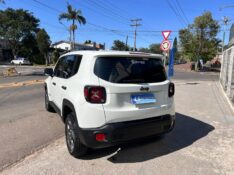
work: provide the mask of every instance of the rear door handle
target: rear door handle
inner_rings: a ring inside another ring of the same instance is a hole
[[[66,90],[68,88],[65,86],[61,86],[62,89]]]
[[[56,86],[56,83],[55,82],[51,83],[55,86]]]

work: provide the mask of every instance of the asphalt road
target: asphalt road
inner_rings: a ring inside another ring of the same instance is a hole
[[[35,85],[2,89],[0,89],[0,109],[1,113],[0,118],[0,139],[1,137],[0,146],[0,169],[19,160],[42,147],[46,145],[52,141],[60,137],[64,134],[64,129],[62,121],[59,118],[57,114],[51,113],[46,112],[44,108],[44,97],[43,84],[39,85]],[[20,79],[21,77],[17,77]]]
[[[0,77],[0,84],[12,83],[16,83],[28,81],[33,80],[44,80],[46,77],[42,75],[35,75],[31,76],[33,75],[29,75],[27,76],[20,76],[4,77]]]
[[[99,175],[114,174],[118,175],[122,174],[127,175],[150,175],[154,174],[173,175],[234,175],[234,115],[223,94],[218,82],[212,79],[208,81],[209,75],[205,74],[201,79],[199,72],[196,78],[194,73],[183,73],[175,76],[182,79],[174,79],[176,86],[175,102],[176,108],[176,124],[174,130],[161,138],[146,139],[115,147],[92,151],[86,156],[81,159],[76,159],[69,155],[66,147],[65,138],[63,137],[57,140],[45,148],[35,153],[13,166],[0,173],[4,175],[15,175],[64,174],[80,174],[91,175],[95,174]],[[37,137],[33,139],[42,139]]]
[[[0,169],[17,161],[48,144],[53,141],[64,135],[64,127],[62,122],[58,115],[53,113],[49,113],[45,111],[44,106],[44,93],[43,84],[38,85],[34,85],[26,86],[19,87],[5,88],[0,89],[0,109],[1,113],[0,118]],[[218,73],[205,73],[183,72],[176,72],[173,80],[199,81],[218,80]],[[4,83],[19,82],[37,79],[43,79],[47,78],[44,76],[32,75],[34,76],[27,75],[29,76],[22,76],[2,78],[0,76],[0,84]]]

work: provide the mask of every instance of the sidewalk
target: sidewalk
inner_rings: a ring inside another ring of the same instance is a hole
[[[184,64],[178,64],[174,65],[174,69],[178,71],[185,71],[186,72],[191,71],[190,66],[191,63],[188,63]]]
[[[125,145],[120,148],[117,147],[93,151],[87,156],[82,159],[76,159],[70,156],[65,145],[64,137],[60,138],[52,144],[28,157],[15,165],[6,169],[1,173],[4,175],[20,175],[59,174],[64,175],[81,174],[90,175],[94,174],[101,175],[115,174],[134,175],[132,174],[149,175],[153,174],[174,175],[200,174],[211,175],[230,175],[234,174],[234,114],[222,93],[219,83],[214,81],[198,81],[194,82],[182,81],[175,81],[176,85],[176,94],[175,98],[177,115],[176,126],[174,130],[163,138],[159,139],[154,139]]]
[[[32,66],[22,65],[23,66],[16,65],[0,65],[0,78],[6,76],[4,77],[13,76],[20,76],[24,75],[22,76],[33,75],[43,75],[44,73],[44,68],[45,70],[46,66]],[[11,75],[7,75],[7,71],[12,68],[16,70],[16,73],[14,73]]]

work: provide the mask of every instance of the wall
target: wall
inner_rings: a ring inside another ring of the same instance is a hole
[[[234,102],[234,46],[224,51],[223,56],[223,58],[221,64],[220,81],[221,84],[225,92],[229,98],[230,100]]]

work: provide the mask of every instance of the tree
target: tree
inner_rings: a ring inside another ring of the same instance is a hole
[[[141,52],[150,53],[150,49],[148,48],[140,48],[139,51]]]
[[[113,45],[111,49],[113,50],[117,50],[122,51],[129,50],[129,46],[125,46],[127,45],[123,42],[119,40],[114,40]]]
[[[27,11],[27,10],[7,8],[6,10],[0,10],[0,38],[2,38],[8,41],[12,49],[14,57],[16,57],[19,51],[20,46],[22,41],[32,35],[36,36],[35,35],[35,34],[38,30],[38,26],[39,20],[33,16],[33,14]]]
[[[55,64],[59,58],[60,55],[58,50],[56,48],[52,53],[52,58],[53,64]]]
[[[220,41],[216,37],[218,33],[220,27],[217,21],[214,20],[212,16],[211,12],[205,12],[200,16],[196,17],[193,23],[194,24],[189,25],[187,29],[183,29],[179,31],[180,44],[181,44],[183,50],[182,54],[191,60],[196,61],[200,58],[201,58],[205,61],[211,60],[216,54],[219,46]]]
[[[173,43],[174,55],[175,59],[178,59],[179,55],[178,54],[178,50],[177,37],[175,37]]]
[[[34,56],[40,53],[40,52],[38,48],[38,45],[36,40],[36,36],[31,34],[32,35],[29,35],[23,39],[20,43],[18,54],[18,55],[29,59],[31,63],[35,61],[34,57],[36,57]]]
[[[93,42],[91,40],[87,40],[83,43],[86,44],[91,44]]]
[[[59,21],[63,19],[66,19],[68,21],[72,21],[72,24],[70,25],[70,29],[72,32],[73,40],[73,44],[72,48],[74,48],[75,44],[75,30],[77,29],[77,25],[75,23],[77,20],[80,25],[82,24],[86,24],[86,20],[84,16],[82,16],[82,14],[81,10],[78,10],[74,9],[68,2],[67,7],[67,12],[65,13],[61,13],[59,16]]]
[[[139,50],[140,52],[153,53],[158,54],[162,54],[162,52],[160,48],[160,44],[156,43],[154,43],[150,45],[149,48],[140,48]]]
[[[162,54],[162,50],[160,48],[160,44],[156,43],[155,44],[151,44],[149,47],[149,49],[151,53]]]
[[[44,57],[45,61],[45,64],[48,65],[48,54],[50,46],[51,43],[50,38],[46,31],[43,29],[42,29],[37,33],[37,37],[36,38],[39,49],[41,53]]]

